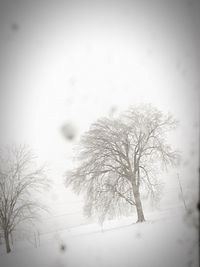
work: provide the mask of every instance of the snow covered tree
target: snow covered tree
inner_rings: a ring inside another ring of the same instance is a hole
[[[33,198],[33,193],[38,192],[43,189],[49,186],[48,181],[45,176],[43,167],[37,167],[35,163],[35,158],[29,150],[24,146],[11,146],[1,149],[0,154],[0,230],[5,241],[7,254],[11,251],[10,240],[11,235],[16,229],[18,225],[25,221],[31,221],[37,218],[38,209],[44,208],[40,203]]]
[[[77,166],[74,170],[67,172],[66,179],[66,186],[72,186],[73,191],[79,194],[81,192],[85,194],[85,213],[90,216],[97,214],[102,223],[106,216],[112,217],[129,214],[135,206],[137,213],[137,221],[142,222],[145,220],[141,197],[141,190],[155,198],[158,197],[160,188],[159,180],[156,174],[160,165],[176,165],[179,154],[166,142],[166,133],[170,130],[175,129],[177,125],[177,121],[169,114],[165,115],[156,108],[149,105],[142,105],[135,107],[131,107],[117,118],[103,118],[92,124],[89,130],[81,138],[78,150]]]

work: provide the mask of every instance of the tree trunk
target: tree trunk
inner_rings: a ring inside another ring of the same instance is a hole
[[[133,192],[135,200],[137,214],[138,220],[137,218],[137,222],[143,222],[145,221],[144,212],[143,214],[143,209],[140,197],[140,193],[138,188],[133,188]]]
[[[11,252],[10,244],[9,239],[9,234],[6,230],[4,234],[4,235],[6,246],[6,252],[9,253]]]

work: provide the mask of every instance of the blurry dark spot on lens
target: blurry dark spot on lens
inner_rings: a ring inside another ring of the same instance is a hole
[[[74,136],[73,134],[68,134],[68,139],[71,140],[75,137]]]
[[[200,212],[200,202],[198,202],[197,204],[197,208]]]
[[[61,129],[62,135],[63,133],[64,138],[70,141],[71,141],[75,138],[76,134],[76,130],[72,123],[67,123],[63,125]]]
[[[60,251],[62,252],[66,252],[67,248],[65,244],[61,244],[60,247]]]
[[[19,25],[16,23],[12,23],[11,26],[11,30],[14,31],[18,31],[19,29]]]

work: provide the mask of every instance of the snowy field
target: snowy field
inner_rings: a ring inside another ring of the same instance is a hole
[[[148,219],[145,223],[139,224],[134,224],[132,217],[126,218],[119,220],[106,222],[103,229],[97,224],[85,225],[52,234],[42,236],[39,245],[35,249],[33,245],[23,242],[17,244],[14,251],[10,255],[6,255],[1,245],[1,267],[66,267],[99,267],[120,267],[124,266],[149,267],[187,267],[189,266],[198,267],[198,254],[197,231],[191,222],[188,221],[184,214],[184,211],[180,209],[171,209],[161,213],[155,212],[147,214]]]

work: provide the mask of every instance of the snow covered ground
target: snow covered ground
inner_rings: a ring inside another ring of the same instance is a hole
[[[104,225],[103,229],[97,224],[84,225],[55,233],[45,235],[41,236],[40,244],[35,249],[33,245],[24,242],[18,243],[13,252],[8,256],[3,250],[1,245],[1,267],[66,267],[99,267],[121,267],[126,266],[147,267],[179,267],[198,266],[198,256],[197,229],[185,218],[184,211],[180,209],[167,210],[164,212],[153,212],[145,215],[149,218],[145,223],[139,224],[133,224],[133,217],[124,218],[120,220],[108,221]]]

